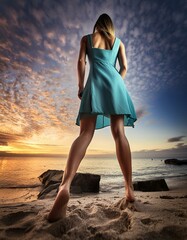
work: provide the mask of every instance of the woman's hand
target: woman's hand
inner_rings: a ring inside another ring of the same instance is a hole
[[[82,98],[83,90],[84,89],[80,88],[79,87],[78,94],[79,99],[81,99]]]
[[[118,54],[118,58],[120,67],[120,71],[119,72],[123,79],[125,77],[127,70],[127,60],[126,56],[125,47],[123,43],[121,41]]]

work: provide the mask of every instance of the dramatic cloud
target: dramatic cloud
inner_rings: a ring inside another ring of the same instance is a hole
[[[15,135],[15,141],[31,138],[35,133],[39,135],[47,129],[53,127],[63,132],[72,131],[80,102],[77,97],[77,83],[76,62],[81,37],[92,32],[94,22],[101,13],[106,12],[112,16],[116,29],[116,34],[125,44],[129,68],[124,81],[135,105],[139,121],[148,116],[154,111],[162,117],[166,112],[159,114],[160,109],[155,106],[153,100],[160,91],[169,87],[173,89],[185,89],[187,76],[186,64],[187,60],[187,51],[186,30],[187,24],[186,17],[187,5],[182,0],[176,1],[125,0],[119,1],[85,1],[75,0],[71,1],[65,0],[61,1],[37,0],[24,1],[18,0],[13,1],[7,0],[2,0],[0,7],[0,33],[1,37],[0,48],[0,130],[3,135],[0,145],[8,146],[11,136]],[[184,94],[179,103],[178,98],[174,98],[180,107],[180,115],[177,116],[178,120],[185,119],[185,106],[181,104],[187,95]]]
[[[169,137],[168,142],[177,142],[182,141],[185,136],[179,136],[177,137],[170,138]]]

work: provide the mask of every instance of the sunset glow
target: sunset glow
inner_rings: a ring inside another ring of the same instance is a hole
[[[74,124],[77,115],[80,102],[77,96],[77,78],[76,65],[81,37],[92,32],[93,25],[99,15],[104,12],[112,16],[116,30],[116,34],[124,43],[126,47],[128,66],[128,73],[124,80],[134,103],[138,118],[134,128],[124,128],[130,143],[133,156],[178,156],[185,157],[187,153],[187,130],[186,126],[187,118],[186,106],[187,98],[187,71],[186,67],[187,59],[186,32],[186,7],[179,1],[132,1],[119,1],[117,5],[111,0],[99,3],[92,1],[91,5],[86,1],[80,6],[79,1],[69,1],[2,1],[0,9],[0,32],[2,36],[0,58],[1,73],[0,88],[0,156],[5,156],[19,154],[30,154],[67,155],[72,143],[79,133],[79,127]],[[97,130],[94,138],[87,151],[88,155],[115,155],[115,148],[109,126],[105,129]]]

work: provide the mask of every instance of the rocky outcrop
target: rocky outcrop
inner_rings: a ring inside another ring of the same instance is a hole
[[[146,192],[164,191],[168,191],[169,189],[165,181],[165,179],[157,179],[159,180],[154,180],[138,181],[133,183],[134,190]]]
[[[100,175],[87,173],[76,173],[76,174],[72,182],[70,190],[71,193],[82,193],[87,192],[98,193],[99,191]],[[64,171],[62,170],[47,170],[46,172],[42,173],[39,177],[39,179],[43,185],[43,189],[41,191],[38,195],[38,198],[41,199],[45,198],[47,194],[49,194],[51,191],[56,190],[55,195],[57,192],[63,176]]]
[[[61,182],[64,171],[62,170],[47,170],[38,177],[41,183],[43,184],[45,188],[54,183],[59,183]]]
[[[173,159],[167,159],[163,161],[166,163],[164,164],[168,164],[179,165],[187,164],[187,160],[183,160]]]

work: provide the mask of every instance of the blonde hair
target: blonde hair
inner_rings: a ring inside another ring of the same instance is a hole
[[[100,15],[95,24],[93,30],[93,34],[96,30],[102,33],[109,39],[110,39],[115,36],[115,32],[113,23],[110,17],[110,16],[105,13],[101,15]]]

